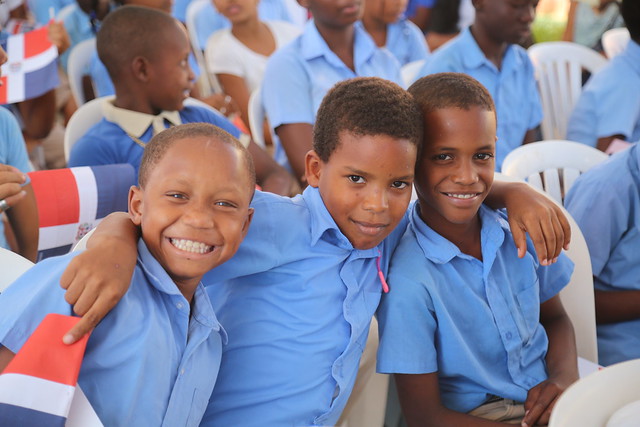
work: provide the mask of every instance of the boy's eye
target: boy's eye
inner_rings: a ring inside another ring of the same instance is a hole
[[[494,157],[494,155],[490,153],[477,153],[475,157],[480,160],[489,160]]]
[[[433,159],[437,161],[443,161],[452,159],[452,157],[450,155],[446,154],[438,154],[434,156]]]
[[[185,195],[181,193],[168,193],[167,196],[174,199],[178,199],[180,200],[188,198]]]
[[[348,178],[351,182],[356,183],[364,183],[364,178],[360,176],[356,175],[349,175]]]
[[[392,187],[396,189],[403,189],[408,187],[409,183],[402,181],[395,181],[392,183]]]
[[[237,207],[234,203],[227,201],[219,201],[215,202],[216,207],[217,206],[227,207],[231,207],[233,208]]]

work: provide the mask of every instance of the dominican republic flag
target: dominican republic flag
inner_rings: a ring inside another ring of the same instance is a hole
[[[56,60],[58,53],[57,49],[48,38],[48,25],[23,34],[10,35],[3,43],[3,47],[7,53],[8,61],[1,68],[0,104],[10,104],[37,97],[58,86],[59,82]]]
[[[77,393],[77,381],[88,338],[88,336],[71,345],[62,344],[62,337],[80,318],[55,314],[48,314],[0,376],[0,425],[7,427],[17,426],[44,427],[63,427],[72,409],[74,397]]]
[[[129,164],[117,164],[36,171],[29,173],[36,200],[39,216],[39,239],[37,260],[68,253],[79,240],[99,223],[105,216],[116,211],[127,212],[129,188],[137,183],[133,167]]]

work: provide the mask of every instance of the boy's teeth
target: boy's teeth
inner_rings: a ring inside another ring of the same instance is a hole
[[[468,199],[474,197],[475,197],[476,194],[461,194],[447,193],[448,196],[456,198],[464,199]]]
[[[202,254],[206,253],[211,251],[212,247],[203,243],[184,239],[177,239],[171,238],[170,240],[172,244],[177,248],[184,251]]]

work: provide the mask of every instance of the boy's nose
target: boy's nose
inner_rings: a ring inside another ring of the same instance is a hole
[[[365,195],[363,206],[365,210],[376,212],[381,212],[388,209],[388,197],[387,192],[381,189],[372,189]]]
[[[466,185],[472,184],[478,181],[479,177],[476,169],[473,164],[467,163],[457,169],[455,174],[453,174],[453,179],[455,183]]]
[[[182,219],[184,223],[194,228],[206,229],[207,228],[213,228],[215,225],[215,221],[214,216],[211,211],[204,206],[200,206],[193,204],[186,210],[187,211],[183,214]]]

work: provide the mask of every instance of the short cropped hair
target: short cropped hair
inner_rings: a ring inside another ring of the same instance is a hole
[[[109,13],[104,20],[96,37],[96,44],[98,56],[107,69],[112,80],[116,80],[120,72],[128,67],[132,60],[137,56],[152,57],[160,52],[168,28],[172,25],[179,25],[178,21],[170,15],[164,12],[146,7],[132,6],[122,6]]]
[[[423,112],[424,113],[447,108],[457,108],[466,110],[476,106],[495,113],[495,106],[492,97],[486,88],[474,78],[462,73],[454,73],[448,72],[434,74],[423,77],[418,80],[409,87],[408,92],[413,96]]]
[[[325,96],[318,110],[313,133],[313,148],[321,160],[326,162],[339,145],[339,134],[344,131],[348,132],[356,136],[366,136],[385,135],[399,139],[406,139],[418,147],[421,143],[422,135],[422,119],[420,111],[413,98],[404,89],[392,82],[377,77],[363,77],[343,81],[335,85]]]
[[[640,43],[640,1],[636,0],[623,0],[620,5],[620,11],[632,39],[638,43]]]
[[[200,137],[212,138],[223,143],[231,145],[241,153],[248,178],[251,193],[252,195],[256,184],[255,170],[252,157],[246,148],[234,137],[223,129],[208,123],[188,123],[169,128],[156,135],[146,144],[139,169],[138,181],[141,188],[144,188],[154,167],[163,157],[171,146],[178,141]]]

